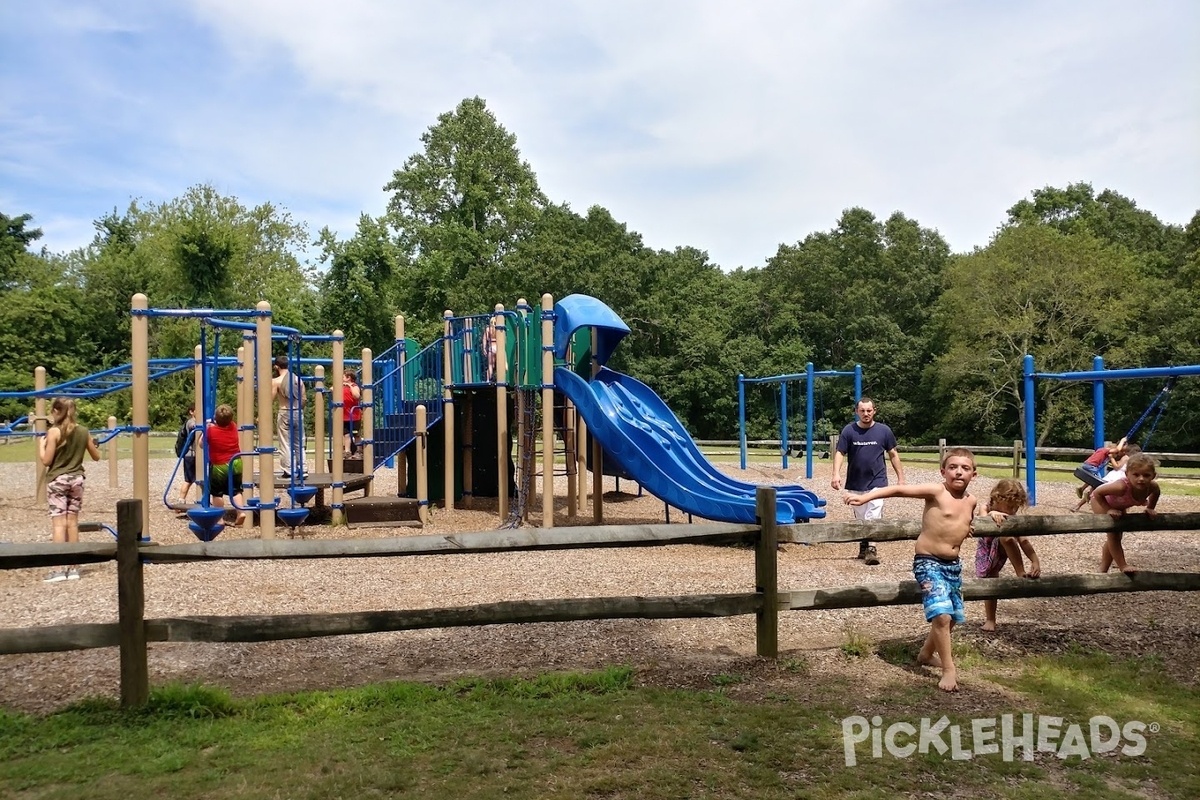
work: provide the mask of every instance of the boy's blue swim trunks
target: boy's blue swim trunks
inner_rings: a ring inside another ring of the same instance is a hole
[[[928,622],[940,615],[950,615],[956,623],[965,623],[965,616],[961,588],[961,564],[958,559],[946,560],[935,556],[919,554],[915,556],[913,564],[914,576],[921,588],[925,617]]]

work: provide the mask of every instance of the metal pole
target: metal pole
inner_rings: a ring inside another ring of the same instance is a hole
[[[1034,428],[1035,422],[1035,393],[1034,360],[1032,355],[1026,354],[1023,360],[1025,439],[1026,479],[1029,504],[1031,507],[1036,505],[1036,437]]]
[[[806,425],[807,429],[806,436],[806,478],[810,480],[813,476],[813,430],[815,422],[814,415],[814,365],[809,361],[806,365]]]
[[[782,381],[780,385],[781,437],[781,468],[787,469],[788,465],[788,449],[789,445],[788,434],[788,415],[787,392],[787,383]]]
[[[743,471],[747,469],[747,443],[746,426],[745,403],[745,383],[744,374],[739,373],[737,386],[738,394],[739,432],[740,456],[740,467]]]

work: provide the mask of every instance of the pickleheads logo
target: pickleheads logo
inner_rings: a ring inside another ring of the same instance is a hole
[[[916,753],[946,755],[955,760],[969,760],[977,756],[1000,755],[1004,761],[1013,761],[1019,749],[1022,760],[1032,761],[1036,752],[1055,754],[1060,760],[1075,756],[1082,760],[1119,750],[1121,756],[1136,757],[1143,755],[1147,746],[1146,734],[1156,734],[1160,727],[1156,724],[1130,721],[1120,724],[1109,716],[1093,716],[1085,723],[1066,724],[1065,718],[1027,713],[1019,716],[1008,714],[998,717],[973,719],[967,724],[951,724],[946,715],[935,721],[923,717],[916,726],[903,720],[887,724],[879,715],[869,719],[857,715],[842,719],[841,726],[846,766],[855,766],[858,762],[858,746],[870,740],[870,756],[881,760],[885,753],[897,759],[907,758]]]

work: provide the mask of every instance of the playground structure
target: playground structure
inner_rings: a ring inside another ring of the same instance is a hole
[[[814,392],[815,380],[819,378],[853,377],[853,395],[855,407],[862,396],[862,367],[857,363],[852,371],[823,370],[815,372],[813,362],[808,362],[804,373],[772,376],[760,378],[747,378],[742,374],[738,374],[738,400],[740,464],[744,471],[747,467],[747,450],[745,386],[759,384],[778,384],[780,400],[780,431],[781,467],[787,470],[790,445],[788,429],[788,403],[787,384],[791,382],[804,381],[806,391],[805,400],[806,426],[805,431],[806,479],[813,479]]]
[[[1036,397],[1035,392],[1036,380],[1092,381],[1093,397],[1094,429],[1093,448],[1101,448],[1105,441],[1105,381],[1135,379],[1165,379],[1167,383],[1135,423],[1127,436],[1133,436],[1153,410],[1158,410],[1151,428],[1151,434],[1166,407],[1166,401],[1175,381],[1180,377],[1200,375],[1200,365],[1146,367],[1142,368],[1106,369],[1102,356],[1093,357],[1093,370],[1055,373],[1039,373],[1035,371],[1033,355],[1026,354],[1023,361],[1023,380],[1026,481],[1029,505],[1036,505]]]
[[[43,378],[27,396],[39,402],[58,393],[88,398],[112,391],[132,389],[131,424],[118,429],[133,436],[133,497],[149,506],[149,385],[154,378],[194,369],[196,407],[203,425],[214,415],[219,370],[237,368],[236,404],[243,472],[242,486],[228,486],[230,497],[242,490],[247,528],[257,519],[262,539],[274,538],[276,518],[293,528],[307,520],[314,493],[331,490],[330,519],[334,524],[354,521],[355,509],[374,522],[388,519],[385,509],[405,505],[421,523],[427,520],[431,493],[452,510],[458,497],[496,496],[501,522],[517,527],[528,518],[540,459],[542,527],[554,527],[555,437],[562,442],[570,517],[586,504],[587,442],[591,451],[593,518],[603,521],[602,467],[611,463],[672,507],[717,521],[755,522],[754,485],[727,478],[701,454],[684,425],[648,386],[604,366],[629,328],[602,301],[574,294],[556,304],[544,294],[539,314],[522,300],[512,312],[498,304],[493,312],[461,318],[445,313],[442,336],[423,349],[404,335],[404,319],[396,317],[396,344],[379,356],[364,348],[360,365],[362,432],[361,475],[348,477],[340,443],[344,417],[341,388],[346,363],[343,334],[311,335],[273,324],[269,302],[250,310],[153,309],[141,293],[131,303],[131,364],[47,389]],[[273,341],[286,340],[290,366],[315,393],[312,420],[319,468],[306,476],[299,464],[290,465],[285,504],[276,494],[272,373]],[[155,318],[188,318],[200,322],[201,340],[192,359],[149,359],[149,324]],[[208,542],[221,531],[224,509],[209,507],[207,441],[195,452],[202,502],[182,507],[169,503],[170,479],[162,497],[164,504],[187,513],[193,533]],[[824,501],[798,486],[780,487],[779,522],[786,524],[822,516]],[[371,497],[375,470],[394,463],[398,486],[394,497]],[[332,359],[304,358],[298,346],[307,340],[330,344]],[[236,357],[219,355],[222,330],[233,330],[243,338]],[[365,492],[362,498],[344,498],[352,483]],[[440,471],[431,441],[442,441]],[[324,384],[326,364],[331,368],[329,389]],[[33,417],[46,427],[41,406]],[[494,364],[487,352],[495,342]],[[323,472],[327,445],[329,473]],[[207,331],[213,330],[211,354]]]

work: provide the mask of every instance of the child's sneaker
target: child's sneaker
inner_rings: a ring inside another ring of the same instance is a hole
[[[66,581],[68,577],[66,570],[55,570],[48,573],[43,582],[50,583]]]
[[[80,580],[81,576],[80,572],[78,568],[68,568],[66,571],[66,580]]]

